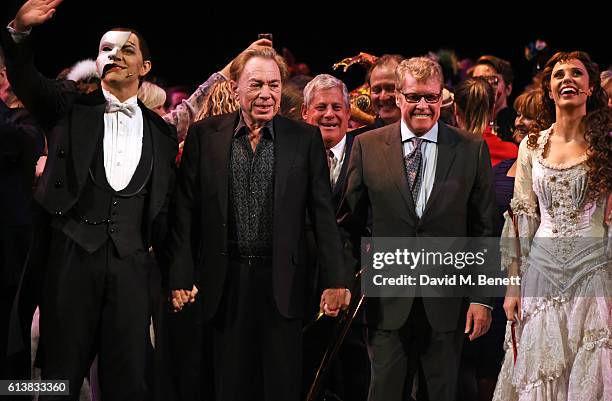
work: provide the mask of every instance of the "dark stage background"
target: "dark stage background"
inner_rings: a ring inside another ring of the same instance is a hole
[[[443,48],[454,48],[458,56],[475,58],[482,54],[489,53],[508,59],[512,63],[516,75],[514,96],[530,81],[532,65],[524,58],[524,45],[538,38],[545,39],[553,50],[586,50],[605,70],[611,63],[609,45],[602,44],[610,30],[605,20],[606,12],[596,7],[576,4],[572,7],[559,3],[550,7],[507,2],[484,5],[470,2],[448,6],[440,2],[429,1],[418,7],[412,2],[399,3],[371,1],[367,7],[356,3],[324,2],[308,3],[286,2],[280,5],[245,7],[238,2],[138,1],[112,1],[64,0],[52,20],[34,30],[38,68],[48,76],[54,76],[64,68],[81,59],[96,56],[99,39],[108,28],[115,26],[131,26],[141,31],[149,43],[153,54],[153,75],[168,85],[185,84],[194,87],[213,72],[220,69],[261,32],[273,32],[275,48],[280,51],[284,46],[291,50],[298,62],[307,62],[313,74],[331,73],[345,80],[350,88],[362,83],[365,73],[362,67],[354,66],[346,73],[339,71],[333,72],[331,67],[334,62],[362,51],[378,55],[385,53],[398,53],[408,56],[420,55]],[[7,24],[23,1],[1,0],[0,23]]]

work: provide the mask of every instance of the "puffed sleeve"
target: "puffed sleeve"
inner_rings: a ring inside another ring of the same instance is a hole
[[[204,105],[204,103],[207,98],[211,88],[217,83],[225,80],[224,76],[220,73],[214,73],[192,93],[188,99],[183,99],[181,103],[173,110],[163,116],[164,119],[167,123],[176,127],[179,143],[185,140],[189,127],[197,116]]]

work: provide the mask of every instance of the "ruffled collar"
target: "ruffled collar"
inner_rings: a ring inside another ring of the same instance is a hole
[[[541,132],[538,138],[537,145],[537,159],[540,164],[545,167],[556,170],[563,170],[571,168],[581,164],[587,161],[588,157],[586,153],[579,157],[568,161],[563,163],[553,163],[544,158],[544,152],[550,136],[554,131],[555,124],[553,123],[550,128],[542,131]]]

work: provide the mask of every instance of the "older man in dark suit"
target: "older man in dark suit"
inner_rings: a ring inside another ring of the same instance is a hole
[[[345,239],[347,263],[354,265],[359,257],[359,242],[371,207],[372,237],[450,237],[489,236],[493,234],[494,208],[489,153],[481,138],[471,137],[439,121],[443,77],[441,67],[428,58],[413,58],[400,63],[396,70],[396,102],[403,116],[399,122],[360,135],[355,138],[348,169],[346,191],[339,212],[339,224]],[[374,401],[400,401],[410,390],[414,363],[418,360],[423,370],[426,386],[431,400],[450,401],[454,399],[461,346],[465,331],[472,340],[487,332],[491,317],[487,299],[438,298],[368,298],[366,302],[366,318],[368,326],[368,344],[372,370],[369,400]]]
[[[76,399],[83,379],[97,352],[102,397],[115,400],[142,400],[145,392],[144,379],[150,310],[149,291],[150,246],[159,246],[165,236],[166,209],[174,181],[174,161],[177,151],[176,133],[156,114],[137,101],[138,84],[151,69],[150,54],[142,36],[135,31],[119,28],[106,32],[100,43],[97,65],[102,81],[102,89],[82,96],[72,81],[48,80],[34,69],[28,29],[49,20],[60,1],[30,1],[24,4],[2,36],[7,58],[7,69],[15,92],[48,133],[49,159],[34,196],[40,210],[25,277],[31,277],[33,271],[40,270],[39,277],[42,281],[41,318],[42,379],[68,380],[72,399]],[[23,326],[28,327],[27,316]]]
[[[195,299],[195,294],[200,291],[203,318],[212,321],[215,371],[216,400],[298,400],[300,391],[301,337],[305,267],[304,217],[307,209],[320,245],[321,273],[325,290],[322,295],[320,307],[333,316],[349,301],[345,287],[347,278],[342,261],[340,236],[335,222],[325,154],[319,129],[278,116],[282,81],[286,74],[286,64],[271,48],[257,47],[246,50],[233,62],[230,71],[232,87],[240,104],[240,112],[206,119],[191,126],[184,149],[179,181],[172,214],[170,282],[174,306],[177,310]]]
[[[320,128],[322,134],[330,172],[330,185],[332,189],[334,211],[339,207],[354,137],[351,132],[347,132],[350,115],[350,105],[348,89],[342,81],[328,74],[321,74],[314,77],[304,88],[304,103],[302,107],[302,116],[305,121]],[[363,326],[359,322],[355,322],[343,344],[338,359],[330,370],[329,379],[324,386],[344,400],[349,401],[364,400],[367,395],[369,372],[369,362],[363,336]],[[305,392],[309,389],[326,347],[331,339],[336,328],[335,322],[323,320],[310,327],[304,336],[304,347],[305,353],[304,364]],[[309,264],[313,266],[307,279],[308,285],[307,292],[310,296],[306,306],[308,315],[314,315],[313,307],[318,306],[317,296],[318,292],[318,271],[317,248],[313,231],[309,229],[306,236],[309,247]]]

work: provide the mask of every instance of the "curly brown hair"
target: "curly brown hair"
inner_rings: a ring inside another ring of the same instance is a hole
[[[589,199],[595,201],[600,195],[612,193],[612,112],[607,106],[607,96],[601,85],[599,68],[586,52],[579,51],[559,52],[552,56],[546,64],[542,74],[541,87],[544,93],[543,101],[539,106],[536,120],[539,127],[548,127],[556,121],[555,102],[549,97],[551,76],[554,67],[557,63],[572,60],[579,60],[585,65],[589,78],[589,84],[593,89],[592,95],[588,97],[586,108],[587,112],[583,119],[583,123],[585,127],[585,139],[587,143],[587,155]],[[529,132],[528,147],[534,150],[537,146],[539,132]]]

